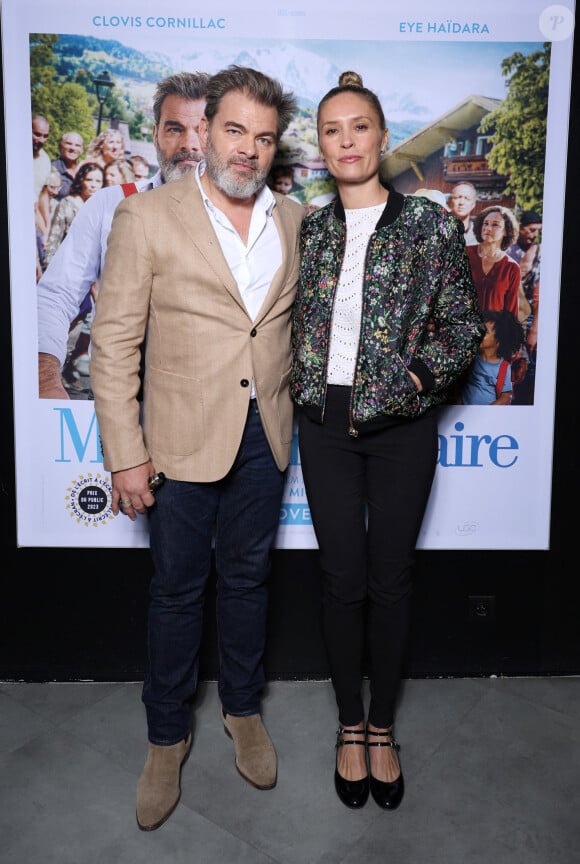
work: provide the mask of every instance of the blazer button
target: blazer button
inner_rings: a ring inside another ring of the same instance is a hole
[[[257,335],[257,331],[254,327],[254,329],[252,329],[250,333],[251,337],[255,337]]]
[[[250,384],[250,382],[246,379],[241,379],[240,383],[243,388],[247,388]]]

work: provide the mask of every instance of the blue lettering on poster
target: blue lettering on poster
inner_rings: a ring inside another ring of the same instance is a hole
[[[438,465],[442,468],[482,468],[488,465],[501,469],[512,468],[518,460],[519,443],[515,437],[507,433],[494,436],[487,434],[464,434],[465,424],[459,421],[454,424],[455,433],[447,435],[439,434]],[[87,430],[79,430],[73,410],[69,408],[55,408],[59,415],[59,452],[54,462],[72,462],[74,456],[78,462],[103,463],[103,458],[96,416],[93,411]],[[293,435],[290,465],[299,466],[300,462],[297,434]],[[299,522],[301,518],[298,505],[292,505],[292,513],[287,513],[287,518],[294,522]],[[299,494],[295,489],[292,494]]]
[[[95,413],[92,414],[88,429],[84,430],[84,434],[79,430],[73,410],[69,408],[55,408],[60,417],[59,432],[60,430],[59,442],[60,446],[59,455],[54,462],[73,462],[73,454],[79,463],[87,462],[92,463],[103,463],[103,457],[98,430],[98,425]]]
[[[504,434],[493,437],[489,435],[462,435],[465,426],[464,422],[458,421],[453,427],[458,434],[446,436],[439,434],[439,446],[438,465],[444,468],[462,467],[467,468],[480,468],[488,464],[501,468],[510,468],[517,462],[518,456],[514,455],[519,449],[518,441],[512,435]]]
[[[294,504],[283,502],[280,511],[280,517],[279,521],[280,525],[312,525],[312,521],[310,509],[307,504]]]
[[[432,34],[461,35],[482,35],[491,33],[486,23],[476,22],[461,22],[448,19],[442,21],[399,21],[399,33],[418,34],[426,32]]]
[[[144,26],[148,28],[172,30],[184,29],[205,30],[222,30],[226,28],[226,18],[208,18],[151,16],[144,19],[139,16],[127,15],[129,16],[115,15],[109,16],[95,15],[92,19],[93,26],[104,28],[139,28]]]

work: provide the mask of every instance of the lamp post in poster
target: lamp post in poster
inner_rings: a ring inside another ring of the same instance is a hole
[[[93,83],[95,86],[97,99],[99,106],[96,135],[100,135],[103,116],[103,108],[109,93],[114,84],[108,72],[105,70],[98,76],[93,78]]]

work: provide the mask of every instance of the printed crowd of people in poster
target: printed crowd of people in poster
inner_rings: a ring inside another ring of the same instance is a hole
[[[384,179],[399,191],[431,198],[456,215],[464,225],[467,252],[487,329],[478,357],[453,397],[459,405],[533,405],[538,339],[542,224],[541,201],[531,200],[525,191],[515,196],[511,190],[516,184],[493,168],[493,148],[498,146],[499,133],[487,124],[491,113],[500,109],[501,100],[496,99],[491,110],[479,113],[480,118],[428,154],[422,182],[412,169],[397,177],[390,177],[390,159],[385,160]],[[68,57],[59,37],[32,35],[30,45],[32,61],[32,152],[34,171],[34,207],[39,307],[39,353],[55,354],[61,361],[62,390],[51,388],[41,374],[39,397],[92,398],[89,373],[90,329],[99,280],[94,278],[76,309],[67,309],[69,324],[65,347],[50,348],[56,338],[54,322],[67,301],[62,297],[80,288],[64,284],[72,278],[62,271],[61,259],[55,256],[83,205],[102,188],[152,178],[158,168],[156,151],[152,139],[151,107],[134,102],[129,88],[122,106],[124,117],[108,115],[98,129],[76,128],[69,112],[57,122],[57,132],[51,118],[52,93],[44,95],[34,79],[35,53],[50,46],[53,52],[55,91],[71,83],[59,82],[58,68]],[[329,204],[333,197],[332,182],[315,149],[314,110],[305,106],[284,139],[270,179],[271,188],[300,200],[307,210]],[[536,64],[545,78],[549,71],[549,47],[528,46],[528,56],[520,60],[522,66]],[[540,81],[533,115],[529,120],[545,130],[547,103]],[[105,74],[105,82],[119,91],[123,82],[114,80],[102,61],[93,70],[94,77]],[[429,132],[423,126],[395,145],[402,154],[418,136]],[[64,40],[71,54],[88,51],[87,39]],[[134,139],[135,117],[145,119],[147,106],[149,130],[137,129],[138,138]],[[75,76],[87,86],[87,105],[95,84],[77,71]],[[517,171],[537,171],[542,169],[526,165],[524,152]],[[99,272],[100,255],[94,262],[94,275]],[[91,246],[91,240],[84,235],[82,245]],[[105,105],[115,94],[105,92]],[[430,174],[430,186],[425,185],[425,174]],[[437,117],[428,125],[437,128]]]

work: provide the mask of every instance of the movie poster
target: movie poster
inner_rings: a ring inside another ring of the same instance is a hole
[[[231,1],[192,7],[181,0],[162,5],[145,0],[79,4],[64,0],[2,0],[2,19],[15,415],[18,545],[41,547],[142,547],[148,545],[147,518],[132,521],[112,516],[110,475],[104,470],[90,382],[90,327],[99,285],[98,268],[106,246],[107,226],[86,220],[81,206],[105,184],[154,177],[158,168],[153,135],[153,100],[157,81],[180,70],[215,72],[233,63],[251,66],[277,78],[296,94],[299,109],[282,140],[271,182],[309,208],[327,206],[335,192],[317,147],[316,105],[344,69],[354,69],[380,98],[391,133],[381,167],[382,178],[401,193],[431,197],[462,219],[475,282],[487,312],[500,279],[509,281],[510,309],[493,319],[501,363],[493,376],[486,356],[455,402],[441,409],[436,477],[419,539],[419,549],[547,549],[549,545],[552,445],[567,134],[575,4],[493,0],[477,7],[454,0],[410,0],[406,4],[322,2],[240,5]],[[302,479],[298,442],[295,435],[280,516],[278,548],[316,548]],[[502,252],[502,277],[481,266],[480,244],[485,221],[502,218],[512,242]],[[39,380],[39,351],[59,357],[62,393],[55,398]],[[74,265],[59,273],[59,251],[75,218],[84,228]],[[131,176],[108,170],[88,172],[73,186],[83,163],[102,160],[129,163]]]

